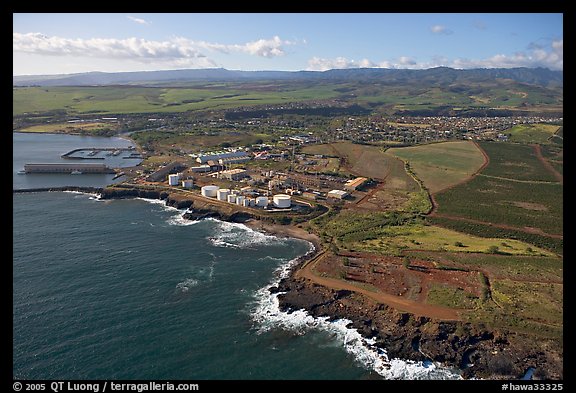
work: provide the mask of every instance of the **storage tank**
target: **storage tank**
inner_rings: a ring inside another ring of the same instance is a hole
[[[256,198],[256,206],[260,207],[264,207],[268,205],[268,198],[263,196],[261,196]]]
[[[245,197],[240,195],[239,195],[237,196],[236,197],[236,204],[242,206],[245,199]]]
[[[227,201],[230,203],[235,203],[236,201],[236,195],[228,195],[227,197]]]
[[[291,196],[284,194],[278,194],[273,196],[273,202],[275,207],[282,208],[289,208],[291,205]]]
[[[230,193],[230,190],[228,189],[219,189],[217,192],[217,199],[223,201],[227,201],[227,198]]]
[[[255,199],[250,199],[248,200],[249,204],[250,207],[254,207],[255,205]]]
[[[184,179],[186,180],[182,180],[182,187],[187,188],[189,188],[188,189],[193,187],[193,179]]]
[[[179,183],[179,175],[177,174],[170,174],[168,177],[168,184],[171,186],[177,186]]]
[[[204,196],[209,197],[213,197],[213,198],[217,196],[217,192],[219,189],[219,187],[214,185],[209,185],[207,186],[203,186],[201,189],[201,194]]]
[[[243,202],[243,206],[245,207],[249,207],[250,205],[251,200],[248,199],[244,199]]]

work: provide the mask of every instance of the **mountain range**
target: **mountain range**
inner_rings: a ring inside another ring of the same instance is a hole
[[[398,83],[419,81],[423,83],[435,85],[448,85],[454,83],[479,82],[497,79],[507,79],[519,82],[545,87],[563,87],[563,71],[555,71],[544,68],[501,68],[460,70],[446,67],[437,67],[428,69],[413,70],[407,69],[362,68],[346,69],[335,69],[324,71],[239,71],[220,68],[208,69],[193,69],[110,73],[102,72],[95,72],[53,75],[33,75],[13,76],[13,86],[72,86],[165,84],[187,82],[207,82],[228,81],[232,82],[272,80],[363,81],[377,80],[381,83]]]

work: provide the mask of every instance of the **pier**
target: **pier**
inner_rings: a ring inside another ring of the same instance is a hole
[[[24,171],[26,174],[35,173],[57,173],[80,174],[112,174],[116,172],[113,169],[108,167],[104,164],[74,164],[40,163],[36,163],[32,164],[24,164]]]

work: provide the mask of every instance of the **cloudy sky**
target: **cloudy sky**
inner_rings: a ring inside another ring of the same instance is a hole
[[[324,70],[336,68],[372,67],[395,68],[424,68],[447,66],[459,69],[505,67],[545,67],[555,70],[563,70],[563,14],[383,14],[316,14],[115,14],[13,14],[13,75],[52,74],[98,71],[108,72],[220,67],[235,70]]]

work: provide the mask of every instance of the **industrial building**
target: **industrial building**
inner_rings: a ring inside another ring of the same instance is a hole
[[[252,159],[248,156],[244,156],[242,157],[236,157],[222,158],[218,160],[218,163],[223,166],[225,166],[235,164],[243,163]]]
[[[147,181],[157,182],[161,182],[166,180],[168,174],[173,174],[182,171],[186,167],[181,163],[177,162],[173,162],[159,169],[147,177]]]
[[[182,187],[185,188],[189,189],[193,187],[193,179],[185,179],[183,180],[182,181]]]
[[[229,169],[231,170],[227,170],[220,172],[221,177],[233,181],[237,181],[249,176],[245,169]]]
[[[217,192],[217,199],[223,201],[227,201],[227,198],[230,193],[230,190],[228,189],[219,189]]]
[[[170,174],[168,177],[168,184],[171,186],[177,186],[179,183],[180,178],[179,174]]]
[[[339,199],[343,199],[349,195],[349,193],[343,190],[332,190],[328,192],[327,197],[328,198]]]
[[[291,196],[284,194],[278,194],[273,196],[273,203],[275,207],[280,208],[290,208],[291,206]]]
[[[217,192],[219,189],[219,187],[215,185],[206,185],[208,186],[203,186],[201,189],[201,195],[208,197],[214,198],[217,196]]]
[[[232,158],[249,157],[248,153],[247,153],[243,151],[238,151],[236,152],[228,152],[209,154],[201,155],[196,158],[196,161],[201,164],[206,164],[208,161],[212,160],[217,161],[221,159]]]
[[[198,166],[194,167],[191,167],[190,170],[191,171],[195,173],[201,173],[210,172],[211,170],[211,166],[206,164]]]
[[[357,177],[357,178],[349,180],[346,182],[344,188],[349,191],[354,191],[358,189],[368,181],[368,179],[364,177]]]

